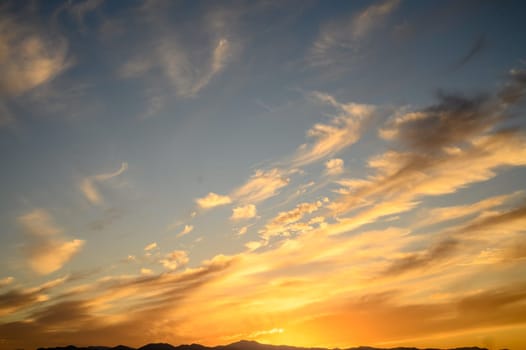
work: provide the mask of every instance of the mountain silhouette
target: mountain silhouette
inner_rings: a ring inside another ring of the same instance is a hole
[[[406,347],[384,348],[379,348],[366,346],[362,346],[342,349],[331,349],[315,347],[310,348],[281,345],[273,345],[263,344],[253,341],[242,340],[228,345],[224,345],[209,347],[198,344],[182,345],[175,346],[165,343],[153,343],[145,345],[139,348],[134,348],[122,345],[114,346],[116,347],[98,346],[78,347],[71,345],[63,347],[58,347],[40,348],[37,350],[442,350],[438,348],[424,348]],[[448,350],[488,350],[487,348],[473,347],[458,347],[447,349]]]

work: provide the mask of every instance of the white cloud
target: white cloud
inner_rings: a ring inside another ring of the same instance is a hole
[[[256,216],[256,206],[253,204],[249,204],[247,205],[234,208],[233,209],[231,219],[234,220],[247,219],[252,218]]]
[[[103,203],[103,198],[98,189],[96,185],[99,182],[107,181],[120,175],[124,173],[128,168],[128,163],[123,162],[118,170],[114,172],[110,173],[105,173],[87,177],[82,180],[80,184],[80,189],[83,194],[88,201],[92,204],[97,205]]]
[[[178,237],[180,237],[189,233],[193,231],[194,227],[195,226],[189,225],[185,225],[183,229],[177,236]]]
[[[152,242],[154,243],[151,243],[146,246],[145,245],[144,251],[149,251],[154,249],[158,247],[157,243],[156,242]]]
[[[41,209],[37,209],[29,213],[18,217],[18,222],[23,228],[29,239],[25,249],[28,259],[29,266],[36,272],[40,274],[48,274],[60,269],[67,262],[81,249],[85,241],[77,239],[69,240],[65,240],[62,236],[63,230],[55,225],[50,215],[45,211]]]
[[[200,208],[206,209],[211,208],[218,206],[229,204],[233,201],[231,199],[229,196],[216,194],[217,193],[210,192],[206,197],[196,199],[196,202]]]
[[[342,173],[343,172],[344,162],[343,160],[338,158],[328,160],[325,164],[325,166],[327,174],[332,175],[337,175]]]

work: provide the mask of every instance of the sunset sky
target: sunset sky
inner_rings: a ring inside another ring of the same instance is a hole
[[[366,345],[382,347],[407,346],[431,347],[482,346],[494,349],[526,350],[526,1],[102,1],[10,1],[0,2],[0,349],[27,349],[63,345],[143,345],[151,342],[225,344],[244,339],[273,344],[333,347]]]

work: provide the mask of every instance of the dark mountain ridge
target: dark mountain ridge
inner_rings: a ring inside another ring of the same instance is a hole
[[[244,340],[232,344],[209,347],[198,344],[194,344],[174,346],[166,343],[153,343],[145,345],[139,348],[134,348],[122,345],[114,346],[116,347],[99,346],[77,347],[72,345],[61,347],[38,348],[38,350],[443,350],[438,348],[424,348],[406,347],[384,348],[379,348],[364,346],[355,347],[343,349],[310,348],[281,345],[273,345],[263,344],[253,341],[248,341]],[[487,348],[473,347],[459,347],[455,348],[443,349],[446,350],[488,350]]]

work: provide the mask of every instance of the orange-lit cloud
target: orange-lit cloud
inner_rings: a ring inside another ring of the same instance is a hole
[[[305,165],[316,161],[328,156],[332,155],[357,142],[361,135],[362,129],[366,120],[371,117],[375,110],[374,106],[354,103],[350,103],[344,104],[339,102],[333,97],[327,94],[317,92],[313,94],[316,99],[335,108],[339,113],[327,124],[319,123],[314,125],[306,134],[315,141],[310,144],[303,144],[298,150],[292,162],[297,166]]]
[[[211,192],[206,196],[202,198],[200,198],[196,199],[196,202],[200,208],[206,209],[224,205],[228,204],[232,202],[231,198],[229,196],[221,195]]]
[[[67,69],[70,65],[68,58],[68,44],[65,38],[42,31],[22,21],[9,18],[0,13],[0,46],[2,50],[0,57],[0,91],[9,95],[19,95],[49,81]]]
[[[149,251],[154,249],[158,247],[156,242],[155,242],[148,244],[144,249],[145,251]]]
[[[256,206],[252,204],[248,204],[246,205],[234,208],[232,212],[231,219],[234,220],[247,219],[255,217],[257,212]]]
[[[328,160],[325,164],[327,174],[332,175],[337,175],[342,173],[343,172],[344,162],[342,159],[337,158],[333,158],[333,159]]]
[[[288,185],[289,181],[284,172],[277,168],[274,168],[267,171],[263,170],[257,170],[249,179],[246,183],[233,191],[232,197],[243,203],[256,203],[262,201],[278,194],[278,190]]]
[[[50,215],[45,211],[41,209],[36,209],[29,213],[18,217],[18,221],[27,235],[28,241],[25,247],[25,251],[28,258],[28,263],[32,270],[40,274],[48,274],[58,270],[76,254],[80,251],[85,242],[84,240],[75,239],[71,240],[65,240],[62,236],[63,230],[55,225]]]
[[[180,237],[185,235],[193,231],[194,227],[195,226],[189,225],[185,225],[183,229],[177,236]]]
[[[167,269],[170,270],[174,270],[188,263],[189,259],[187,253],[181,250],[177,250],[170,253],[166,254],[164,258],[160,260],[161,264]]]

